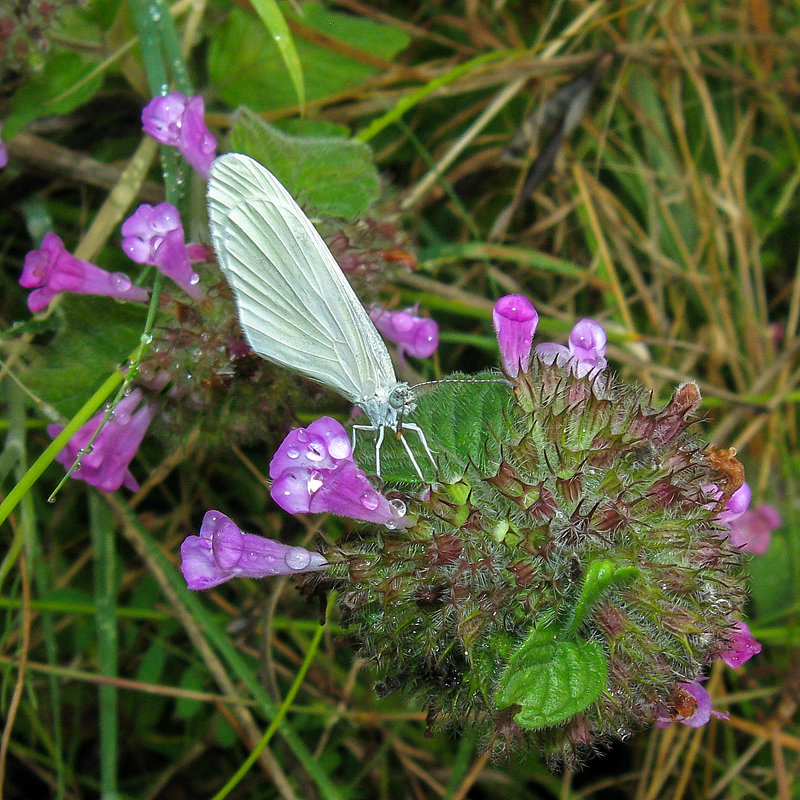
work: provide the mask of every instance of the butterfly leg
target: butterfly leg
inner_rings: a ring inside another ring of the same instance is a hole
[[[402,434],[402,431],[398,431],[398,437],[401,441],[414,468],[419,477],[424,483],[425,479],[423,475],[416,459],[406,439]]]
[[[407,429],[415,431],[419,437],[421,443],[424,448],[437,475],[439,470],[437,463],[434,459],[433,454],[428,444],[424,432],[419,426],[414,423],[409,423],[405,422],[403,425],[403,429]],[[417,471],[421,478],[423,477],[420,470],[415,461],[408,446],[404,441],[408,453]]]

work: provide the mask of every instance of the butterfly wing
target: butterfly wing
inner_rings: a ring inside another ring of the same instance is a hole
[[[216,159],[211,168],[208,186],[209,220],[212,240],[222,271],[233,289],[245,338],[257,354],[333,389],[355,403],[374,396],[379,389],[396,385],[397,380],[387,348],[320,235],[286,189],[268,170],[251,158],[241,154],[228,154]]]

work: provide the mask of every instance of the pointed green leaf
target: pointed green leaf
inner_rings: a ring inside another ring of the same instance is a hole
[[[590,565],[585,578],[580,597],[575,607],[572,619],[562,632],[565,637],[569,637],[575,634],[602,595],[612,586],[621,586],[630,583],[641,574],[636,567],[628,566],[620,566],[613,561],[606,559],[595,559]]]
[[[516,703],[521,707],[514,719],[520,726],[532,730],[561,723],[588,707],[602,692],[607,680],[606,658],[601,643],[594,641],[558,639],[555,630],[534,630],[510,659],[494,696],[495,703],[500,709]]]
[[[497,373],[487,373],[473,375],[451,375],[446,380],[423,387],[417,394],[417,407],[409,420],[422,429],[439,466],[442,477],[449,483],[457,482],[473,464],[483,471],[499,466],[501,459],[501,443],[515,434],[510,428],[511,391]],[[417,482],[418,478],[402,445],[395,436],[386,434],[381,450],[381,474],[386,481]],[[375,457],[373,440],[367,435],[357,437],[356,462],[367,472],[374,471]],[[409,431],[403,435],[415,455],[425,476],[434,479],[431,464],[415,432]]]

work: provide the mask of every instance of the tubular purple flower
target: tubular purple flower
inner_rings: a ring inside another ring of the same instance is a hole
[[[738,547],[743,551],[758,554],[764,554],[770,546],[772,532],[781,526],[782,521],[777,509],[770,505],[763,505],[751,510],[747,510],[739,517],[729,522],[731,544]]]
[[[711,718],[712,712],[712,703],[710,695],[704,687],[700,684],[696,683],[683,683],[679,684],[680,688],[695,701],[695,710],[691,714],[684,716],[679,714],[676,721],[689,727],[698,728],[708,724]]]
[[[602,370],[608,365],[605,357],[607,338],[606,332],[601,325],[593,320],[585,318],[578,321],[572,329],[568,339],[568,344],[571,356],[577,363],[576,374],[580,377],[594,370]]]
[[[364,472],[355,464],[349,439],[343,425],[328,417],[322,417],[307,427],[291,431],[276,452],[270,464],[269,474],[273,481],[269,494],[281,508],[290,513],[320,513],[327,512],[359,520],[379,523],[391,528],[405,527],[408,523],[405,517],[405,509],[395,503],[391,503],[371,486]]]
[[[318,488],[310,494],[308,510],[312,513],[332,513],[337,515],[384,525],[392,529],[404,527],[405,506],[401,503],[391,503],[373,488],[364,472],[358,468],[354,461],[345,461],[326,475],[320,476]]]
[[[406,354],[419,358],[425,358],[431,356],[437,350],[439,337],[438,325],[433,319],[416,314],[416,307],[395,311],[387,310],[374,303],[369,309],[370,317],[378,330],[383,336],[398,345],[398,352],[402,362]]]
[[[198,301],[204,297],[198,286],[199,276],[192,270],[188,250],[184,240],[184,232],[178,209],[169,203],[162,203],[156,206],[142,204],[136,210],[122,225],[121,230],[123,236],[122,247],[125,253],[136,263],[154,265],[183,289],[189,296]]]
[[[727,719],[727,714],[713,710],[711,697],[705,688],[696,680],[691,683],[679,683],[675,688],[674,695],[677,707],[675,713],[671,714],[665,710],[658,718],[655,724],[659,727],[667,727],[673,722],[678,722],[689,727],[696,728],[705,726],[710,720],[712,715],[718,718]]]
[[[153,98],[142,111],[143,131],[161,143],[177,147],[189,163],[199,171],[207,179],[210,166],[216,155],[216,139],[207,128],[204,121],[204,102],[201,96],[187,97],[179,92]]]
[[[532,342],[538,323],[538,314],[530,301],[524,295],[507,295],[497,300],[493,312],[493,324],[497,335],[504,372],[513,379],[522,371],[527,371],[530,365]]]
[[[8,163],[8,154],[7,149],[5,145],[0,138],[0,169],[6,167]],[[3,128],[0,126],[0,130]]]
[[[181,545],[181,570],[190,590],[200,590],[213,588],[235,577],[261,578],[276,575],[288,575],[323,570],[328,563],[322,554],[297,546],[289,546],[261,536],[242,532],[229,517],[216,510],[208,510],[204,516],[198,535],[188,536]]]
[[[28,307],[34,313],[45,308],[54,297],[63,292],[105,296],[145,303],[150,296],[144,288],[133,286],[129,277],[123,273],[110,273],[69,253],[58,236],[52,233],[44,235],[40,249],[29,252],[25,257],[23,271],[19,281],[23,287],[35,289],[28,295]]]
[[[574,374],[579,377],[598,372],[606,368],[607,362],[605,356],[607,336],[601,325],[593,320],[584,318],[578,321],[572,329],[568,339],[568,347],[554,343],[541,343],[536,346],[535,351],[545,364],[551,365],[555,363],[559,366],[564,366],[571,362]]]
[[[735,633],[731,640],[730,650],[720,653],[720,657],[726,665],[733,669],[737,669],[744,663],[754,656],[760,653],[762,649],[762,645],[755,639],[746,623],[742,621],[737,621],[733,627]]]
[[[123,485],[134,492],[139,489],[138,483],[128,469],[155,414],[154,407],[145,404],[136,410],[142,398],[142,392],[137,390],[122,399],[115,409],[112,417],[102,428],[92,444],[91,450],[82,457],[79,469],[72,473],[71,478],[84,481],[104,491],[115,491]],[[70,468],[80,453],[86,448],[106,413],[101,411],[76,432],[56,458],[66,469]],[[54,439],[64,428],[59,425],[48,425],[47,432]]]
[[[744,482],[741,487],[734,492],[728,500],[723,510],[716,515],[716,522],[730,528],[732,522],[742,516],[748,510],[752,497],[752,492],[748,483]],[[714,483],[704,487],[704,491],[710,494],[716,500],[721,497],[722,492]]]

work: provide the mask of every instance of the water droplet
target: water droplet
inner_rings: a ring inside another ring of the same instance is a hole
[[[152,5],[149,9],[149,15],[152,21],[156,23],[160,21],[161,17],[161,13],[160,8],[156,5]]]
[[[399,498],[394,498],[389,501],[389,505],[392,513],[395,517],[400,518],[404,517],[406,515],[407,509],[405,502]]]
[[[148,333],[141,335],[141,341],[143,345],[148,345],[152,343],[153,339],[153,338],[152,334]]]
[[[300,456],[300,451],[294,447],[289,447],[286,452],[287,457],[291,459],[296,459]]]
[[[192,273],[191,277],[189,279],[189,284],[193,286],[199,284],[200,278],[200,276],[196,273]]]
[[[120,292],[126,292],[131,288],[132,284],[131,280],[126,274],[119,272],[115,272],[110,275],[109,279],[113,289]]]
[[[307,448],[307,458],[312,461],[321,461],[325,458],[326,454],[324,446],[317,442],[311,442]]]
[[[311,553],[304,548],[300,547],[293,547],[284,555],[284,560],[288,568],[297,571],[305,569],[311,563]]]
[[[280,34],[275,34],[274,37],[275,42],[280,42],[282,37],[281,36]]]
[[[330,456],[336,459],[346,459],[351,453],[351,447],[349,438],[346,436],[342,437],[333,437],[328,444],[328,452]]]
[[[368,491],[363,494],[360,501],[363,507],[368,510],[375,510],[378,506],[379,502],[378,495],[374,492],[370,492]]]

